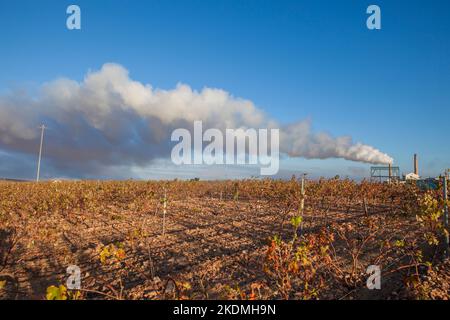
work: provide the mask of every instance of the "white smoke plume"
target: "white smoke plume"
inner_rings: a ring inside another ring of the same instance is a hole
[[[392,163],[393,159],[373,147],[358,143],[353,143],[351,137],[342,137],[334,138],[324,133],[313,133],[307,120],[283,127],[255,106],[251,101],[234,97],[224,90],[207,88],[197,91],[191,89],[188,85],[180,84],[171,90],[162,90],[130,79],[128,72],[122,65],[108,63],[98,71],[88,73],[82,82],[63,78],[44,84],[37,96],[31,96],[21,93],[11,93],[0,97],[0,149],[8,151],[35,155],[39,131],[37,127],[43,122],[52,129],[47,133],[50,141],[46,146],[46,156],[56,168],[71,168],[80,172],[88,170],[94,171],[103,166],[144,166],[149,164],[152,159],[169,156],[171,147],[170,134],[175,128],[190,128],[195,120],[202,120],[205,128],[280,128],[281,134],[280,148],[282,152],[292,157],[317,158],[343,158],[349,160],[370,163]]]
[[[343,158],[343,159],[367,163],[378,164],[393,164],[393,159],[386,154],[371,146],[358,143],[353,143],[351,136],[346,136],[334,138],[325,133],[311,133],[310,121],[302,121],[286,127],[281,131],[281,149],[291,157],[303,157],[309,159]]]

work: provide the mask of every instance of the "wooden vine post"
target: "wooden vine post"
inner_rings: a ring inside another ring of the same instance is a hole
[[[448,196],[448,187],[447,185],[449,176],[448,175],[449,171],[447,170],[444,175],[443,178],[443,190],[444,210],[444,214],[443,218],[444,220],[445,240],[445,253],[448,258],[449,255],[449,238],[448,217],[448,202],[447,204]]]
[[[303,222],[304,216],[304,207],[305,203],[306,187],[306,182],[305,180],[306,174],[305,172],[302,176],[301,185],[301,192],[300,211],[300,215]],[[303,223],[301,223],[300,226],[300,231],[302,234],[303,230]]]
[[[163,236],[165,236],[165,227],[166,221],[167,205],[167,193],[166,188],[164,188],[164,192],[163,205]]]

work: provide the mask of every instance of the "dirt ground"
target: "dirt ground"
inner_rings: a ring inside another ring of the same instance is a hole
[[[9,217],[1,229],[0,238],[3,248],[12,248],[3,254],[5,265],[0,275],[6,282],[5,288],[0,293],[2,299],[45,299],[48,286],[66,284],[68,266],[75,265],[80,268],[83,299],[156,299],[173,298],[178,291],[184,291],[192,299],[221,299],[230,297],[230,292],[248,292],[254,283],[267,282],[263,267],[269,241],[276,234],[288,240],[294,229],[287,221],[290,214],[280,214],[280,206],[272,201],[260,200],[223,200],[211,197],[187,197],[186,199],[169,201],[164,219],[163,205],[157,200],[149,201],[142,210],[135,212],[112,206],[105,208],[104,212],[94,214],[86,211],[71,211],[34,216],[25,213]],[[383,224],[377,239],[413,239],[421,236],[415,217],[392,215],[392,209],[382,204],[369,206],[366,212],[360,202],[347,209],[328,206],[325,216],[307,206],[301,234],[313,234],[332,224],[343,225],[358,222],[368,215]],[[318,296],[321,299],[397,299],[406,297],[403,274],[386,272],[382,290],[368,290],[364,283],[352,288],[342,284],[337,278],[328,275]],[[377,240],[361,253],[358,270],[363,272],[378,253]],[[337,239],[334,247],[344,269],[351,264],[346,246]],[[125,252],[118,261],[109,256],[103,262],[101,256],[103,248],[112,244]],[[435,278],[428,280],[440,283],[440,290],[448,293],[448,264],[440,266],[445,272],[438,272],[439,277],[447,277],[445,286]],[[395,257],[383,261],[385,270],[393,270],[389,263],[395,264]],[[261,297],[274,299],[273,295],[263,293]]]

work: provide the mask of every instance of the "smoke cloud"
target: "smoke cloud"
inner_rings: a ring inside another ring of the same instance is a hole
[[[77,172],[81,176],[95,172],[102,168],[118,166],[147,166],[153,159],[168,157],[172,146],[170,139],[171,132],[177,128],[192,128],[193,121],[202,120],[205,128],[280,128],[280,151],[291,157],[302,157],[310,159],[342,158],[354,161],[378,164],[392,163],[392,158],[371,146],[352,142],[351,137],[333,137],[325,133],[312,133],[310,121],[305,120],[286,126],[281,126],[250,101],[234,97],[224,90],[208,88],[197,91],[184,84],[178,84],[173,90],[162,90],[130,79],[128,71],[122,65],[107,63],[98,71],[88,73],[81,82],[63,78],[44,84],[36,97],[21,93],[11,93],[0,96],[0,149],[10,152],[18,152],[24,154],[35,154],[40,133],[37,127],[44,122],[50,129],[46,134],[45,155],[50,164],[56,168]]]
[[[303,157],[309,159],[343,158],[347,160],[375,164],[392,164],[393,160],[390,156],[371,146],[353,142],[351,136],[345,136],[334,138],[326,133],[312,133],[310,121],[306,120],[284,127],[281,133],[281,149],[291,157]]]

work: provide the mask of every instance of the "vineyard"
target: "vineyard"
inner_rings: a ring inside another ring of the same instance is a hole
[[[409,184],[387,184],[330,179],[302,182],[294,177],[290,181],[256,180],[209,182],[195,181],[139,182],[135,181],[109,182],[90,181],[29,183],[15,182],[0,182],[0,299],[448,299],[450,295],[450,262],[444,258],[443,238],[447,232],[442,225],[443,206],[442,190],[422,191]],[[79,266],[82,287],[74,290],[67,288],[68,266]],[[371,290],[367,286],[368,266],[378,266],[381,271],[381,287]]]

